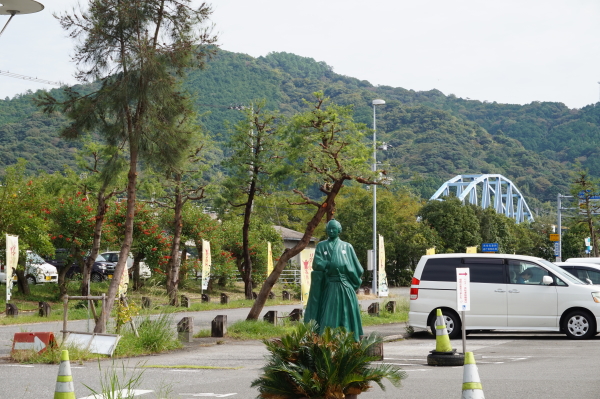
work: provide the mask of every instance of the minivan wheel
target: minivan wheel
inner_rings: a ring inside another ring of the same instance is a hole
[[[442,311],[447,331],[450,339],[456,339],[461,337],[461,322],[459,317],[454,312],[446,311],[449,313],[445,313]],[[436,318],[434,313],[430,326],[431,331],[434,336],[436,335]]]
[[[92,273],[90,278],[91,282],[97,283],[98,282],[102,282],[103,280],[103,276],[97,273]]]
[[[587,312],[579,310],[575,310],[567,315],[564,320],[563,329],[569,339],[586,339],[595,335],[596,331],[595,319]]]
[[[27,275],[27,277],[26,278],[29,285],[34,285],[36,284],[36,280],[34,276],[32,275]]]

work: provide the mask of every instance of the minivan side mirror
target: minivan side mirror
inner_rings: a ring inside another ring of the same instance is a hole
[[[552,277],[547,275],[544,275],[542,280],[542,284],[545,285],[552,285],[553,283],[554,282]]]
[[[587,278],[585,279],[588,285],[593,285],[593,283],[591,279]]]

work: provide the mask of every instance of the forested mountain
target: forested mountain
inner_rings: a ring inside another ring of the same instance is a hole
[[[256,99],[266,98],[269,108],[278,109],[286,115],[300,110],[304,98],[308,99],[314,91],[321,90],[338,104],[354,106],[356,120],[372,126],[372,98],[383,98],[387,104],[378,109],[378,139],[391,145],[390,150],[380,155],[380,159],[394,179],[394,184],[409,184],[425,198],[431,195],[443,181],[461,173],[500,173],[512,180],[525,195],[529,204],[555,200],[557,193],[568,193],[574,163],[579,162],[595,176],[600,175],[600,110],[597,104],[580,109],[570,109],[561,103],[533,103],[525,105],[499,104],[459,98],[434,90],[423,92],[385,86],[373,86],[367,81],[337,74],[325,63],[287,53],[274,53],[257,58],[221,50],[207,65],[206,70],[192,71],[183,85],[192,94],[200,116],[200,124],[222,145],[228,138],[228,127],[242,116],[234,106],[245,105]],[[75,166],[73,154],[81,144],[66,142],[58,137],[57,130],[66,120],[60,116],[46,117],[33,104],[34,93],[29,93],[0,101],[0,173],[20,157],[28,159],[30,171],[43,170],[51,172],[62,169],[64,164]]]

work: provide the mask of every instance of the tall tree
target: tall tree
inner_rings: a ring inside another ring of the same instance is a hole
[[[591,177],[587,170],[580,168],[574,175],[574,180],[571,189],[571,194],[578,200],[579,210],[578,224],[586,224],[591,239],[592,249],[594,257],[599,257],[599,251],[595,225],[597,221],[600,210],[600,203],[597,198],[600,196],[600,181],[596,178]]]
[[[217,42],[211,27],[203,27],[212,12],[210,6],[203,2],[198,8],[191,8],[192,0],[90,0],[87,9],[56,15],[62,26],[78,42],[73,58],[79,68],[77,76],[83,82],[98,82],[83,94],[73,89],[65,89],[66,100],[59,100],[47,92],[38,101],[47,113],[61,108],[72,121],[61,133],[65,138],[79,138],[84,132],[97,130],[109,145],[126,148],[128,160],[127,195],[127,209],[124,238],[115,270],[115,277],[109,287],[106,306],[95,327],[95,333],[104,332],[108,316],[112,309],[120,281],[132,243],[136,198],[136,187],[139,161],[143,159],[165,165],[176,164],[190,145],[191,134],[187,121],[194,117],[187,94],[181,91],[179,78],[183,77],[186,68],[203,66],[207,57],[215,48],[209,45]]]
[[[279,150],[281,145],[277,123],[277,114],[264,109],[266,103],[264,100],[255,102],[244,109],[245,119],[237,124],[228,145],[232,153],[224,163],[229,171],[229,177],[224,184],[224,195],[230,206],[243,208],[242,243],[242,261],[237,264],[245,286],[245,295],[247,299],[252,299],[253,283],[252,276],[253,269],[250,245],[250,227],[256,196],[267,196],[273,188],[274,173],[280,162]]]
[[[335,212],[335,200],[345,182],[354,181],[365,184],[376,184],[375,178],[378,172],[372,172],[369,166],[371,159],[369,147],[364,139],[367,130],[365,126],[354,122],[351,107],[344,107],[333,104],[318,91],[315,102],[306,102],[309,110],[295,116],[287,127],[285,139],[281,142],[285,147],[287,172],[295,186],[292,191],[301,198],[299,204],[312,206],[317,209],[306,226],[303,236],[295,246],[285,250],[277,262],[272,273],[266,279],[247,317],[250,320],[256,320],[265,304],[269,293],[289,260],[305,248],[316,228],[326,215],[327,220],[332,219]],[[310,187],[318,186],[318,198],[311,197]]]

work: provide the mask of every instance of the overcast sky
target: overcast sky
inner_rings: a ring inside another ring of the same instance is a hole
[[[369,81],[373,84],[401,87],[418,91],[435,89],[464,98],[522,104],[538,101],[557,101],[576,109],[600,100],[600,1],[596,0],[379,0],[371,2],[352,0],[217,0],[212,3],[214,11],[212,18],[223,49],[257,56],[284,51],[326,62],[338,73]],[[51,13],[66,11],[77,3],[73,0],[41,0],[46,9],[36,14],[16,15],[0,38],[0,70],[60,82],[75,83],[70,55],[73,44]],[[0,75],[0,98],[51,86]],[[0,14],[0,30],[9,18]],[[31,0],[4,0],[14,2]]]

